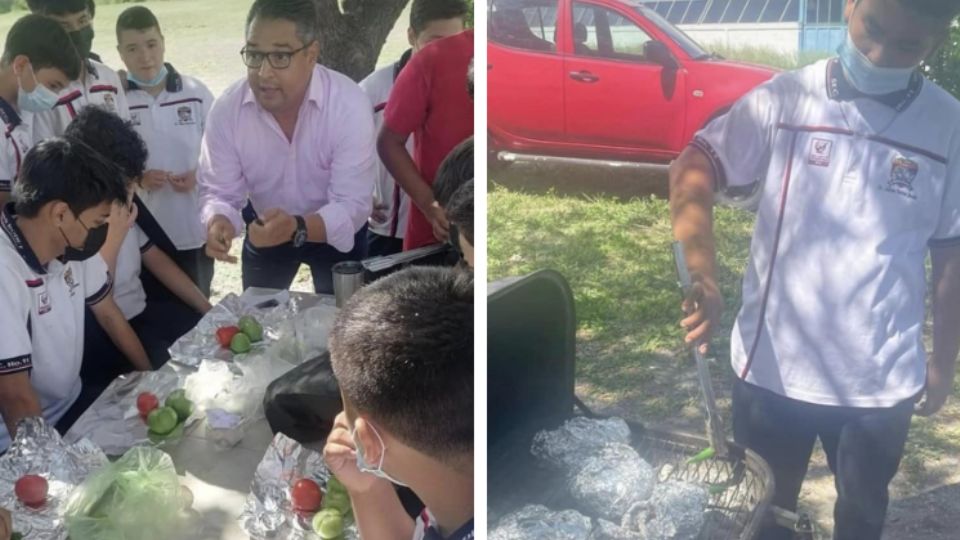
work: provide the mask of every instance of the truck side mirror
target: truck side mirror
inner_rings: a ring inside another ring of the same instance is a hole
[[[652,40],[644,43],[644,56],[647,61],[660,65],[669,70],[676,69],[680,66],[677,61],[673,56],[668,48],[662,41]]]

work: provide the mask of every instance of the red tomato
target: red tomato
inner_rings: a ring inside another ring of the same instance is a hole
[[[40,476],[34,475],[25,475],[18,480],[15,484],[15,493],[20,502],[29,507],[33,508],[37,508],[41,507],[45,504],[48,491],[48,485],[47,480]]]
[[[217,340],[221,347],[226,348],[230,348],[231,341],[236,334],[240,332],[239,328],[235,326],[229,326],[227,327],[222,327],[217,330],[216,335]]]
[[[291,497],[294,509],[299,512],[313,512],[319,509],[321,505],[323,495],[321,490],[317,483],[309,479],[301,479],[295,483],[291,491]]]
[[[141,416],[144,417],[159,406],[159,400],[155,395],[149,392],[142,392],[137,399],[137,408]]]

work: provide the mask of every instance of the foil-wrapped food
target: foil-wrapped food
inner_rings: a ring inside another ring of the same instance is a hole
[[[634,531],[624,528],[620,525],[603,519],[597,519],[596,523],[590,540],[647,540],[638,531]]]
[[[61,509],[74,490],[92,474],[109,464],[106,455],[95,445],[88,440],[82,439],[70,444],[63,441],[55,429],[40,418],[28,418],[19,423],[16,436],[8,450],[0,459],[0,506],[11,510],[13,517],[13,530],[22,534],[28,540],[63,540],[68,538]],[[15,492],[15,483],[25,475],[36,475],[44,478],[48,486],[46,502],[38,508],[30,508],[20,503]]]
[[[252,539],[291,540],[315,540],[311,522],[311,516],[303,515],[295,511],[290,500],[290,488],[300,479],[306,478],[315,481],[326,494],[330,479],[330,474],[320,452],[303,446],[279,432],[274,438],[257,468],[244,509],[238,520],[242,528]],[[345,529],[341,540],[355,540],[359,538],[355,524],[351,522]]]
[[[654,469],[643,459],[633,447],[620,443],[609,443],[582,458],[579,468],[570,477],[568,482],[570,493],[581,509],[592,515],[619,522],[629,509],[636,503],[647,500],[651,495],[656,481]]]
[[[622,527],[632,530],[639,531],[645,540],[694,540],[698,537],[706,519],[706,511],[709,500],[708,490],[699,485],[673,480],[669,480],[655,486],[652,494],[648,500],[636,504],[623,516]]]
[[[102,449],[109,456],[120,456],[136,446],[154,445],[148,435],[148,428],[140,416],[137,407],[137,397],[144,392],[149,392],[155,395],[162,401],[172,392],[185,386],[183,378],[167,370],[147,372],[134,372],[120,376],[111,383],[104,392],[77,421],[63,438],[70,444],[86,438]],[[186,425],[193,424],[200,416],[196,413],[186,421]]]
[[[528,505],[502,518],[495,527],[490,530],[488,536],[489,540],[590,540],[592,527],[591,519],[574,510],[555,511],[541,505]]]
[[[599,419],[591,419],[583,417],[575,417],[567,421],[556,429],[538,432],[533,439],[531,450],[533,455],[552,467],[568,471],[576,469],[586,455],[611,443],[630,444],[631,432],[626,422],[621,418]]]
[[[252,344],[249,354],[259,354],[284,360],[293,365],[297,365],[322,353],[327,347],[326,339],[337,312],[332,297],[283,291],[270,296],[238,296],[234,294],[227,295],[202,318],[195,328],[183,336],[170,347],[171,361],[190,367],[198,367],[203,360],[215,360],[232,361],[241,356],[221,346],[216,337],[218,328],[236,325],[240,317],[247,315],[253,316],[263,328],[263,340]]]

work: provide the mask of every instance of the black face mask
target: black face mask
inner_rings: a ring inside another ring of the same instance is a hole
[[[86,229],[87,235],[82,248],[74,248],[61,228],[60,232],[67,244],[67,248],[63,257],[64,261],[84,261],[92,257],[98,253],[105,243],[108,231],[108,222],[102,225],[94,228],[88,228],[77,216],[77,221]]]
[[[87,59],[91,53],[94,36],[94,28],[90,25],[76,31],[68,33],[70,38],[76,48],[82,59]]]

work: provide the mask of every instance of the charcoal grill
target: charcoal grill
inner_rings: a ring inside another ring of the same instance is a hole
[[[565,279],[558,272],[543,270],[525,277],[491,284],[488,303],[488,518],[492,528],[503,515],[528,504],[542,504],[556,510],[576,508],[568,496],[564,477],[540,466],[529,452],[533,434],[543,429],[552,429],[577,414],[596,417],[574,394],[576,321],[572,293]],[[676,431],[664,430],[629,422],[633,435],[632,444],[645,459],[658,470],[661,480],[674,479],[712,486],[706,523],[700,534],[700,540],[753,540],[768,514],[773,493],[773,478],[769,466],[755,453],[729,441],[729,455],[691,463],[690,459],[710,444],[705,438]]]

